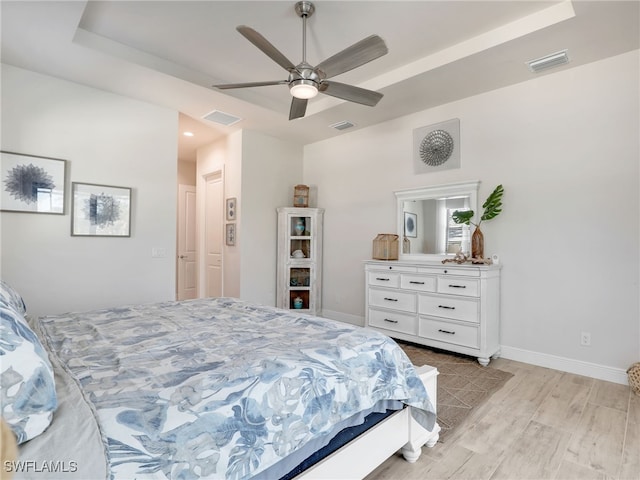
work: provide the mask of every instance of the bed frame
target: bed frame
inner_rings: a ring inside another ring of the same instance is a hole
[[[428,431],[422,427],[414,420],[408,407],[395,413],[298,476],[294,480],[333,479],[338,478],[361,479],[371,472],[400,449],[406,461],[413,463],[421,456],[421,446],[434,447],[439,437],[440,426],[436,423],[432,431]],[[437,402],[437,377],[438,373],[437,368],[425,365],[417,368],[417,372],[424,384],[430,399],[435,409]]]

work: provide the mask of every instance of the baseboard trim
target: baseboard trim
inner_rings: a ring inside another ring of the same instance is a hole
[[[365,319],[361,316],[348,314],[341,312],[332,311],[323,309],[322,314],[323,317],[362,327],[365,325]]]
[[[519,348],[501,345],[501,356],[507,359],[553,369],[561,371],[589,377],[620,384],[628,385],[628,377],[625,370],[558,356],[537,352],[527,350]],[[365,318],[357,315],[353,315],[335,311],[327,310],[322,310],[323,317],[358,326],[364,326],[365,322]]]
[[[621,384],[628,385],[628,378],[625,370],[558,356],[502,345],[501,348],[501,357],[512,360],[558,370],[566,372]]]

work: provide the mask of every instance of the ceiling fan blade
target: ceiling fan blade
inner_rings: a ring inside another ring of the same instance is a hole
[[[244,88],[255,87],[277,85],[286,84],[290,83],[286,80],[282,80],[280,81],[270,81],[256,82],[240,83],[226,84],[212,85],[212,87],[220,89],[225,89]]]
[[[370,106],[375,106],[384,95],[375,91],[365,89],[351,85],[341,83],[332,81],[323,81],[320,86],[319,91],[325,94],[338,98],[365,105]]]
[[[308,100],[306,99],[300,99],[293,96],[290,111],[289,120],[292,120],[298,118],[304,117],[306,111]]]
[[[380,57],[388,53],[388,49],[384,41],[377,35],[371,35],[336,54],[320,63],[315,70],[322,73],[321,77],[326,78],[330,78],[353,69]]]
[[[295,67],[291,61],[287,59],[284,55],[264,37],[259,33],[253,29],[247,26],[241,25],[236,28],[238,32],[242,34],[246,38],[264,53],[281,66],[288,71],[295,69]]]

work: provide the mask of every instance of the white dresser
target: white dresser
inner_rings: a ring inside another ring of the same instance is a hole
[[[395,261],[366,261],[365,265],[366,285],[366,326],[380,331],[391,337],[441,349],[452,351],[477,357],[480,364],[487,366],[491,358],[499,356],[500,350],[499,332],[500,326],[500,267],[492,265],[453,264]]]

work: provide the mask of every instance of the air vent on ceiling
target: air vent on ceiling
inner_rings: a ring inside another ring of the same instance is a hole
[[[337,130],[344,130],[352,127],[356,125],[355,124],[351,122],[347,121],[343,121],[336,123],[329,126],[331,128],[333,128]]]
[[[535,73],[550,68],[565,64],[569,62],[569,58],[566,49],[561,51],[542,57],[526,62],[530,70]]]
[[[203,117],[203,119],[220,124],[227,126],[233,125],[241,120],[241,118],[216,110],[214,110]]]

